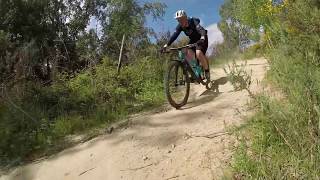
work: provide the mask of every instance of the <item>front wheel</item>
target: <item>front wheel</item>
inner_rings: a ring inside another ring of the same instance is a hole
[[[170,104],[177,109],[181,108],[183,106],[187,103],[189,97],[190,87],[190,82],[189,78],[188,73],[181,62],[177,61],[174,61],[170,62],[168,70],[165,76],[165,90],[167,98]]]

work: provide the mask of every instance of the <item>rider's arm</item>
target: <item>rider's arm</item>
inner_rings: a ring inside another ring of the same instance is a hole
[[[168,44],[167,42],[167,46],[169,46],[177,39],[180,34],[182,30],[182,28],[179,24],[176,28],[176,30],[170,38]]]
[[[200,24],[200,20],[196,18],[194,18],[194,22],[196,27],[197,32],[201,35],[201,39],[205,39],[205,37],[207,34],[207,30],[203,28]]]

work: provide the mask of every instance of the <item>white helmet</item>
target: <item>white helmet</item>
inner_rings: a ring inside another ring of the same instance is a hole
[[[187,17],[187,15],[185,11],[183,10],[178,10],[175,14],[175,19],[177,19],[181,17]]]

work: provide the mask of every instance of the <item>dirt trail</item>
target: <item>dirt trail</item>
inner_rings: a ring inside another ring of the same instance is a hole
[[[111,134],[98,137],[90,141],[64,151],[46,160],[19,168],[7,175],[3,175],[0,179],[29,180],[33,179],[40,180],[80,180],[84,179],[97,180],[156,180],[179,179],[198,180],[219,179],[226,173],[225,169],[230,162],[232,149],[236,143],[233,136],[224,133],[232,126],[241,124],[244,116],[248,114],[246,110],[246,105],[250,99],[246,91],[234,92],[232,86],[229,82],[219,87],[220,93],[206,91],[204,87],[199,85],[192,85],[192,91],[188,105],[181,110],[173,110],[156,114],[145,115],[131,119],[129,127],[116,130]],[[259,81],[263,79],[268,65],[266,59],[261,58],[248,61],[248,68],[253,70],[253,78]],[[215,80],[226,76],[223,69],[212,69],[213,76]],[[250,90],[256,91],[261,87],[254,82]],[[200,136],[213,135],[208,137]]]

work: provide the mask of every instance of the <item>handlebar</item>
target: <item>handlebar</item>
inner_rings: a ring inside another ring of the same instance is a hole
[[[183,49],[188,48],[188,49],[193,48],[197,46],[197,43],[193,43],[195,44],[190,44],[183,46],[175,48],[171,48],[162,52],[163,53],[170,53],[172,51],[178,51]]]

